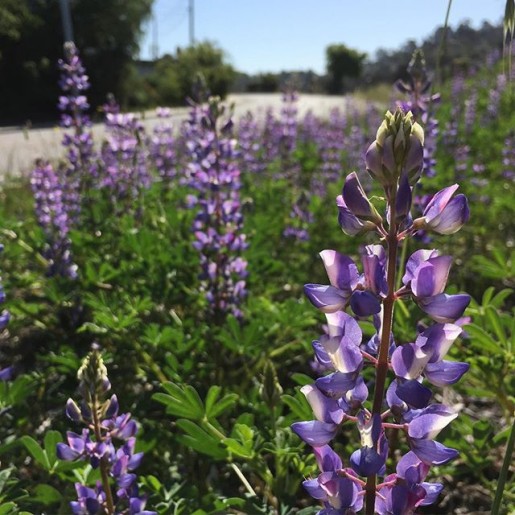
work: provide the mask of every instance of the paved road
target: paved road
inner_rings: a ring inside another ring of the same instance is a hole
[[[62,130],[58,127],[23,130],[19,127],[0,129],[0,177],[24,175],[30,172],[35,159],[40,158],[51,160],[57,160],[62,154],[61,142],[62,136]],[[235,105],[235,119],[237,120],[248,111],[252,112],[259,118],[263,118],[267,108],[272,107],[277,114],[281,107],[281,94],[235,94],[229,96],[227,100]],[[343,97],[335,97],[323,95],[312,95],[304,94],[299,96],[298,108],[300,118],[311,109],[317,116],[326,117],[333,108],[337,107],[344,111],[347,100]],[[178,125],[187,116],[188,108],[172,108],[172,122]],[[151,130],[157,119],[153,111],[144,114],[144,120],[147,130]],[[93,127],[94,134],[96,139],[101,139],[104,131],[102,123]]]

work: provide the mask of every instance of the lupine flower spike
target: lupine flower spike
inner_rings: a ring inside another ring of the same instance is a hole
[[[425,481],[431,466],[444,464],[457,456],[457,451],[434,440],[458,414],[443,404],[431,403],[432,391],[427,385],[442,387],[457,383],[469,368],[468,364],[445,360],[446,353],[463,330],[454,322],[461,317],[470,300],[466,294],[449,295],[444,292],[453,258],[442,255],[435,249],[416,250],[406,262],[400,288],[396,288],[398,271],[397,255],[400,242],[422,230],[448,235],[458,231],[469,218],[468,202],[462,194],[455,195],[458,185],[449,186],[433,196],[420,219],[411,218],[412,190],[420,177],[423,164],[424,132],[411,113],[405,113],[400,109],[393,113],[388,112],[366,154],[367,171],[383,188],[388,207],[382,216],[367,196],[355,171],[346,178],[341,195],[337,197],[338,218],[342,230],[349,235],[376,233],[385,244],[368,245],[361,250],[362,273],[352,259],[334,250],[324,250],[320,254],[329,279],[329,285],[305,284],[305,292],[312,304],[326,315],[328,331],[313,343],[318,370],[329,372],[301,390],[313,410],[314,420],[294,423],[291,429],[312,448],[320,470],[318,477],[304,481],[305,489],[323,504],[320,515],[347,515],[359,512],[365,506],[366,515],[411,515],[418,506],[434,504],[443,485]],[[393,331],[393,313],[396,300],[410,297],[434,323],[406,343],[396,342]],[[337,437],[343,424],[355,424],[362,440],[360,446],[345,460],[331,449],[330,442]],[[386,460],[389,454],[389,435],[393,431],[402,432],[410,450],[397,462],[394,472],[387,471]],[[371,317],[377,333],[370,339],[365,339],[356,318]],[[366,367],[375,368],[375,381],[366,384],[360,372]],[[373,394],[369,400],[369,387],[373,387]]]
[[[136,475],[134,471],[142,461],[143,453],[135,453],[137,426],[129,413],[119,415],[119,405],[116,394],[107,399],[107,394],[111,387],[102,358],[98,350],[94,349],[85,358],[78,372],[79,386],[82,399],[79,404],[70,398],[66,405],[66,415],[74,422],[85,426],[80,433],[67,432],[67,444],[61,442],[57,446],[57,455],[60,459],[69,461],[78,460],[88,461],[92,467],[100,469],[101,480],[93,487],[76,483],[77,500],[70,503],[72,513],[94,515],[99,514],[157,515],[154,511],[145,510],[145,497],[139,495]],[[116,486],[114,495],[111,486]]]

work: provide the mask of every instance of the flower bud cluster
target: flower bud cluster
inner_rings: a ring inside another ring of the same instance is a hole
[[[469,217],[467,199],[462,195],[455,195],[457,184],[444,189],[432,197],[420,218],[413,220],[411,215],[412,191],[422,168],[424,133],[411,115],[400,110],[387,114],[367,155],[367,169],[383,186],[387,200],[386,214],[381,215],[366,195],[355,171],[347,177],[341,194],[337,199],[340,226],[348,235],[376,232],[384,243],[365,246],[361,251],[362,273],[351,258],[333,250],[324,250],[320,254],[329,279],[329,285],[307,284],[304,289],[309,301],[326,315],[328,332],[313,342],[317,370],[325,373],[312,384],[304,386],[301,390],[313,410],[314,420],[292,424],[293,431],[313,448],[321,474],[317,478],[305,480],[304,487],[313,497],[322,501],[324,507],[319,513],[325,515],[347,515],[359,512],[365,503],[366,513],[409,515],[418,507],[434,503],[443,486],[425,481],[431,466],[444,464],[456,457],[458,452],[435,441],[436,436],[458,415],[450,408],[440,403],[431,403],[432,391],[427,385],[443,387],[456,383],[469,368],[468,364],[444,359],[449,349],[463,331],[456,321],[461,317],[470,300],[466,294],[449,295],[444,292],[453,259],[433,249],[415,251],[406,262],[403,275],[397,287],[397,250],[400,242],[422,230],[445,234],[455,233]],[[394,305],[397,300],[411,298],[433,322],[408,343],[396,341],[392,328]],[[345,463],[328,445],[347,424],[354,424],[362,442]],[[386,466],[392,431],[397,431],[410,449],[398,462],[394,473],[387,473]],[[356,318],[372,317],[376,333],[370,338],[365,338]],[[362,373],[367,368],[375,369],[375,382],[366,383]],[[369,400],[369,389],[374,386],[373,398]]]
[[[407,176],[410,186],[414,185],[418,180],[422,171],[424,136],[424,132],[422,128],[414,119],[413,115],[409,112],[405,114],[399,109],[395,113],[387,112],[385,118],[377,132],[376,139],[369,147],[366,154],[366,167],[371,176],[387,189],[388,194],[390,188],[396,188],[402,174]]]
[[[57,448],[57,456],[62,460],[70,461],[79,460],[88,461],[93,468],[100,468],[102,480],[93,488],[76,483],[77,500],[70,503],[73,514],[99,514],[129,513],[133,515],[153,515],[157,512],[145,510],[145,497],[139,495],[135,470],[142,462],[143,452],[135,453],[137,426],[129,413],[119,415],[119,403],[116,395],[106,398],[111,387],[107,374],[107,370],[99,352],[95,349],[88,354],[78,372],[79,386],[82,399],[79,405],[72,399],[68,399],[66,406],[66,414],[73,422],[85,425],[80,434],[71,431],[67,432],[67,443],[58,443]],[[116,494],[113,499],[109,477],[116,483]]]
[[[205,293],[209,305],[208,310],[215,319],[223,318],[228,312],[241,317],[240,305],[246,294],[245,282],[247,262],[240,255],[247,247],[246,238],[242,231],[243,227],[243,217],[240,198],[240,173],[237,163],[236,141],[232,136],[233,125],[231,117],[224,118],[226,108],[218,98],[210,97],[205,105],[193,105],[188,119],[183,127],[183,133],[187,142],[189,184],[195,193],[190,196],[189,205],[198,209],[193,225],[195,240],[194,246],[200,255],[202,289]]]

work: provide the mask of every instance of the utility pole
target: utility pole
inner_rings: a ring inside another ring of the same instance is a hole
[[[64,42],[73,42],[74,39],[73,34],[73,29],[70,10],[69,4],[69,0],[60,0],[61,15],[64,38]]]
[[[159,55],[158,34],[158,21],[156,16],[154,12],[152,15],[152,41],[151,50],[152,60],[156,61]]]
[[[190,46],[194,46],[195,42],[194,29],[194,0],[189,0],[189,9],[188,7],[189,15],[189,32]]]

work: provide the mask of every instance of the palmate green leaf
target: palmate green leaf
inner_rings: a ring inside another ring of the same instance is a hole
[[[228,458],[228,453],[222,445],[221,440],[216,438],[206,431],[190,420],[183,419],[179,419],[176,423],[178,427],[184,431],[187,435],[178,435],[178,441],[187,446],[199,452],[212,457],[218,460],[222,460]]]
[[[479,349],[484,352],[496,353],[500,351],[500,347],[496,341],[482,328],[475,324],[470,324],[466,326],[466,331],[470,336],[473,346]]]
[[[31,437],[25,434],[20,440],[37,463],[42,466],[46,470],[50,470],[51,466],[48,457],[46,453],[36,441]]]
[[[219,400],[218,399],[221,392],[221,387],[216,385],[212,385],[208,392],[205,399],[205,415],[209,420],[216,417],[234,405],[238,399],[238,394],[234,393],[227,394]]]
[[[157,393],[152,396],[153,399],[165,405],[167,413],[176,416],[201,421],[204,417],[205,412],[203,403],[195,389],[189,385],[182,387],[174,383],[170,382],[163,384],[163,388],[168,392],[166,394],[162,393]]]
[[[281,400],[288,406],[295,416],[297,418],[300,420],[310,420],[314,417],[311,409],[307,401],[303,395],[298,392],[295,397],[287,394],[281,395]]]
[[[227,438],[222,440],[222,444],[226,446],[227,449],[230,453],[243,458],[250,459],[254,456],[254,452],[252,447],[248,448],[236,440],[232,438]]]

